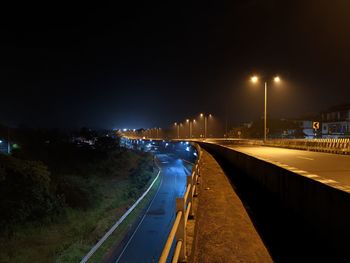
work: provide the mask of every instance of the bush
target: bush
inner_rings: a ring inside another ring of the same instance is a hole
[[[57,192],[65,197],[65,204],[73,208],[87,209],[93,205],[97,198],[97,192],[96,188],[92,182],[87,179],[76,176],[64,176],[60,181],[57,186]]]
[[[48,215],[54,214],[58,212],[62,204],[62,199],[55,196],[50,192],[50,174],[46,166],[39,162],[33,161],[23,161],[10,156],[0,155],[0,211],[2,211],[0,219],[0,230],[8,229],[10,225],[26,221],[40,219]]]

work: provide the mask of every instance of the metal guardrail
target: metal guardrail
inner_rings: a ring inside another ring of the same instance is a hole
[[[264,145],[269,146],[273,146],[304,150],[333,153],[340,154],[350,154],[350,139],[285,139],[281,140],[276,139],[272,140],[268,140]]]
[[[172,263],[181,262],[186,262],[186,230],[187,220],[194,217],[193,204],[194,197],[197,196],[197,189],[198,179],[200,174],[200,170],[199,170],[202,159],[202,152],[198,144],[193,144],[197,151],[198,155],[197,161],[196,161],[194,166],[193,166],[191,175],[187,176],[187,184],[185,193],[183,197],[176,198],[176,217],[163,249],[163,250],[159,259],[159,263],[166,263],[168,259],[171,247],[176,238],[176,244],[174,254],[172,258]]]
[[[287,148],[304,150],[322,152],[332,153],[339,154],[350,154],[350,139],[348,138],[334,139],[329,138],[325,139],[268,139],[265,143],[261,140],[245,139],[211,139],[203,141],[205,142],[214,142],[225,145],[232,145],[230,144],[239,145],[252,145],[267,146]]]

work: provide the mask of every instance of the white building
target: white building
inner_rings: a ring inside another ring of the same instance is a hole
[[[350,104],[345,105],[340,105],[332,107],[326,111],[321,113],[322,123],[322,137],[329,138],[337,138],[350,137]]]

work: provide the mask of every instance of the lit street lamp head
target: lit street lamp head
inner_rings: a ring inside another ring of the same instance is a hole
[[[256,76],[252,76],[251,79],[252,82],[254,83],[258,82],[258,77]]]
[[[274,81],[278,83],[279,81],[280,83],[280,78],[281,77],[278,76],[274,77]]]

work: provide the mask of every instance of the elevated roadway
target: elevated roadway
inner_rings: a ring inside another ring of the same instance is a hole
[[[350,156],[326,153],[307,151],[272,147],[254,146],[229,146],[237,151],[261,158],[263,158],[268,161],[278,162],[283,165],[286,165],[292,168],[296,168],[300,171],[304,171],[310,174],[317,175],[327,179],[333,180],[346,185],[350,186]]]
[[[345,155],[328,153],[290,149],[277,147],[273,147],[250,145],[245,145],[241,143],[237,144],[238,141],[232,141],[216,140],[214,141],[208,140],[208,142],[224,146],[249,155],[283,166],[289,169],[293,169],[293,168],[299,172],[303,172],[316,178],[318,176],[327,180],[327,183],[337,182],[350,187],[350,155]]]

